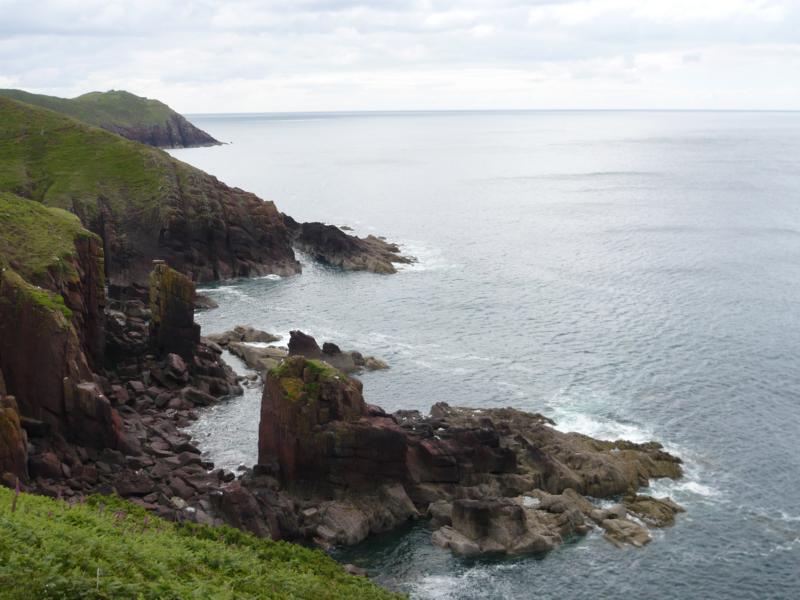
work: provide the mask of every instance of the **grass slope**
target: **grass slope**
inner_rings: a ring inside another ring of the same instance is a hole
[[[37,281],[48,272],[65,270],[64,275],[69,275],[72,265],[69,259],[75,255],[74,239],[94,235],[83,228],[78,218],[73,214],[61,209],[48,207],[36,202],[5,192],[0,193],[0,261],[9,264],[25,279]]]
[[[157,223],[169,215],[160,214],[162,202],[174,193],[178,183],[175,177],[191,173],[192,168],[172,158],[164,152],[120,137],[56,113],[0,97],[0,189],[53,206],[91,215],[97,208],[97,198],[103,197],[117,213],[130,213],[131,218],[141,223]]]
[[[86,504],[70,506],[64,501],[23,494],[18,499],[16,512],[11,513],[14,492],[0,487],[0,599],[59,599],[249,599],[387,599],[399,597],[363,579],[347,575],[336,562],[321,552],[286,543],[260,539],[235,529],[171,523],[151,516],[139,507],[111,497],[91,497]]]
[[[0,96],[9,98],[62,113],[87,123],[102,127],[113,126],[161,126],[176,114],[169,106],[157,100],[140,97],[125,91],[91,92],[73,99],[69,99],[31,93],[14,89],[0,89]]]

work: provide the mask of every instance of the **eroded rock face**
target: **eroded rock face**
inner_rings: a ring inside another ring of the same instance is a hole
[[[628,509],[652,526],[665,526],[680,508],[670,501],[630,495],[625,504],[602,509],[583,496],[606,498],[633,492],[653,478],[681,476],[680,460],[664,451],[658,443],[636,444],[624,441],[606,442],[554,429],[545,417],[508,408],[479,410],[436,404],[428,417],[411,410],[389,415],[363,401],[360,383],[319,361],[294,355],[268,374],[262,404],[259,449],[259,467],[276,474],[289,490],[305,490],[301,495],[314,505],[301,513],[299,536],[314,538],[323,545],[356,543],[379,528],[374,524],[382,518],[395,526],[420,514],[430,514],[437,528],[432,541],[459,554],[517,554],[552,550],[568,536],[586,533],[592,523],[603,529],[614,544],[640,546],[651,539],[647,527],[629,517]],[[389,486],[414,507],[414,511],[400,510],[388,517],[381,511],[387,502],[375,499]]]
[[[299,223],[284,213],[284,221],[292,235],[294,244],[300,250],[308,254],[318,262],[347,271],[370,271],[376,273],[387,274],[396,273],[395,264],[415,262],[413,258],[401,255],[399,247],[380,238],[370,235],[365,238],[360,238],[346,233],[336,226],[323,224],[319,222]]]
[[[175,353],[190,361],[193,356],[194,351],[200,340],[200,326],[194,322],[194,309],[195,287],[193,282],[187,277],[170,268],[164,262],[156,261],[150,276],[150,345],[159,354]]]
[[[75,210],[84,225],[103,239],[107,275],[110,284],[122,287],[134,284],[146,285],[153,260],[162,260],[194,281],[203,282],[275,274],[286,276],[299,273],[301,268],[294,255],[289,232],[273,202],[263,200],[248,192],[227,186],[212,176],[185,165],[171,165],[172,174],[154,211],[169,216],[158,223],[142,221],[141,215],[129,214],[100,197],[92,208],[76,204]]]
[[[21,415],[44,423],[73,440],[95,447],[116,447],[120,440],[120,419],[106,397],[95,386],[89,358],[102,351],[102,341],[95,338],[102,333],[102,293],[98,293],[102,275],[98,253],[91,250],[86,240],[80,239],[72,268],[78,275],[54,290],[63,300],[63,306],[7,269],[0,274],[0,367],[4,371],[8,391],[15,396]]]
[[[156,125],[133,124],[129,125],[122,125],[115,123],[106,123],[100,124],[103,128],[135,141],[162,148],[177,148],[219,145],[220,142],[204,131],[199,129],[181,115],[173,112],[164,122]]]
[[[350,379],[323,362],[299,357],[289,357],[277,368],[268,373],[262,402],[259,435],[259,463],[267,466],[276,461],[285,480],[323,478],[337,474],[337,459],[346,457],[354,449],[359,433],[358,422],[365,410],[361,382]]]

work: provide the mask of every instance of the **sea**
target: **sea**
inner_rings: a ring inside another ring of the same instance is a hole
[[[334,553],[338,559],[364,567],[377,583],[419,599],[800,599],[800,112],[512,111],[508,112],[421,112],[195,115],[191,120],[226,145],[170,151],[175,157],[268,200],[296,219],[351,226],[357,235],[383,235],[418,260],[393,275],[341,272],[302,259],[302,275],[222,282],[204,289],[221,307],[197,316],[206,334],[245,324],[286,336],[293,328],[388,361],[390,370],[362,374],[366,400],[389,409],[427,409],[436,402],[475,407],[516,407],[553,417],[559,429],[608,439],[656,440],[685,460],[685,478],[656,482],[642,493],[671,497],[687,509],[673,527],[655,531],[652,543],[642,549],[619,549],[604,541],[599,530],[569,541],[549,555],[466,561],[430,544],[430,531],[423,522]],[[256,461],[260,389],[205,411],[191,430],[209,459],[232,470]]]

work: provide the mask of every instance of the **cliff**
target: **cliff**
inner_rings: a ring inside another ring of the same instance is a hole
[[[65,209],[78,215],[83,225],[101,238],[105,259],[105,271],[110,284],[121,287],[134,283],[146,286],[153,259],[161,259],[197,282],[271,274],[292,275],[301,269],[292,249],[290,235],[275,205],[237,188],[230,188],[215,178],[175,159],[162,151],[139,144],[47,110],[0,97],[0,189],[52,206]]]
[[[94,380],[91,365],[102,360],[104,332],[102,251],[99,238],[84,229],[75,216],[7,193],[0,193],[0,309],[0,369],[4,374],[6,390],[15,397],[22,415],[45,424],[68,438],[96,447],[118,447],[121,439],[120,418]]]
[[[185,118],[160,101],[141,97],[124,91],[92,92],[72,99],[36,94],[14,89],[2,89],[0,96],[55,111],[95,126],[100,127],[129,139],[153,146],[164,148],[175,148],[214,145],[221,143],[210,135],[196,127]]]

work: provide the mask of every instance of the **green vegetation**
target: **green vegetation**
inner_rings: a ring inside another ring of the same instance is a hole
[[[324,361],[315,359],[308,359],[306,365],[307,368],[311,370],[311,372],[320,377],[325,378],[338,378],[347,379],[347,376],[340,371]]]
[[[67,209],[90,218],[98,212],[98,199],[102,199],[117,213],[127,212],[130,218],[146,223],[155,223],[165,216],[159,213],[162,203],[177,186],[174,173],[180,168],[187,171],[192,168],[177,162],[162,151],[131,141],[52,112],[9,100],[0,98],[0,189],[53,206]]]
[[[48,272],[52,275],[58,274],[68,277],[74,274],[74,267],[71,260],[75,253],[75,239],[94,235],[85,230],[76,216],[64,210],[44,206],[39,203],[19,197],[9,193],[0,192],[0,256],[0,260],[10,265],[27,280],[39,283]]]
[[[321,552],[292,544],[261,539],[234,529],[170,523],[154,517],[139,507],[112,497],[91,496],[85,504],[69,505],[63,501],[23,494],[18,498],[16,512],[11,512],[14,491],[0,488],[0,597],[19,600],[62,599],[248,599],[390,599],[398,596],[375,586],[367,580],[346,574],[338,564]]]
[[[302,357],[290,357],[283,360],[280,364],[269,371],[270,376],[278,379],[285,398],[293,402],[302,398],[313,403],[318,400],[321,389],[321,382],[330,379],[345,380],[349,379],[345,374],[323,361],[314,359],[306,359]],[[311,375],[309,378],[306,372]]]
[[[10,267],[3,266],[0,260],[0,289],[7,286],[16,291],[18,304],[29,303],[42,308],[51,313],[61,313],[66,320],[59,325],[63,327],[68,327],[73,312],[65,305],[62,295],[42,288],[30,283],[24,279]]]
[[[163,125],[176,113],[167,105],[157,100],[140,97],[125,91],[112,90],[107,92],[91,92],[73,99],[69,99],[31,93],[14,89],[0,89],[0,96],[52,110],[99,127],[118,126],[154,126]]]
[[[347,379],[346,375],[326,362],[316,359],[306,359],[299,357],[297,358],[284,360],[277,366],[270,370],[270,374],[278,378],[287,377],[297,377],[302,378],[302,369],[307,368],[315,375],[322,378],[336,378]]]

